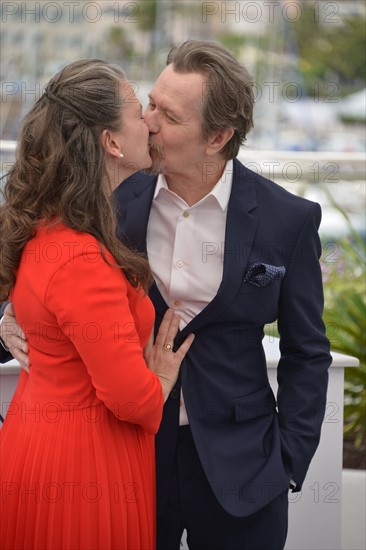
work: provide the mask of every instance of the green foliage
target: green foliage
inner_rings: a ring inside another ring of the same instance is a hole
[[[345,237],[335,244],[334,253],[330,256],[332,261],[322,263],[324,283],[325,303],[324,319],[332,350],[359,358],[360,365],[358,368],[345,368],[345,377],[344,434],[352,439],[357,448],[366,442],[366,292],[366,274],[365,270],[366,254],[366,245],[364,240],[353,230],[346,214],[334,201],[328,192],[328,198],[338,210],[342,213],[349,223],[349,236]]]
[[[107,55],[109,59],[120,60],[124,61],[133,59],[134,53],[134,49],[132,44],[124,28],[120,27],[111,27],[108,34],[106,38],[106,43]]]
[[[140,0],[138,4],[138,13],[137,17],[138,23],[139,28],[143,31],[154,31],[156,22],[156,14],[157,8],[156,4],[157,4],[156,0]]]
[[[299,53],[299,64],[309,95],[314,94],[314,83],[322,84],[320,91],[327,95],[327,84],[332,81],[341,84],[344,91],[364,86],[366,81],[364,68],[366,60],[366,45],[365,28],[366,22],[365,17],[359,16],[348,17],[338,21],[338,17],[330,18],[330,22],[326,24],[320,18],[316,18],[314,14],[314,8],[309,2],[308,6],[304,2],[302,16],[292,27],[295,34]]]
[[[219,39],[222,45],[229,49],[233,54],[236,58],[240,58],[241,52],[243,47],[247,41],[243,34],[233,33],[224,33],[219,36]]]

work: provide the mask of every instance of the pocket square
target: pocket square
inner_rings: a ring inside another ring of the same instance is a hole
[[[267,285],[274,280],[283,278],[286,270],[284,266],[275,266],[261,263],[257,263],[250,266],[246,272],[243,281],[245,283],[250,283],[258,287],[263,287]]]

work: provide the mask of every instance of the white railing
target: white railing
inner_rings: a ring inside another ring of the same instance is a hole
[[[299,175],[308,177],[309,183],[330,182],[337,182],[340,177],[347,180],[364,179],[366,172],[366,154],[362,152],[340,152],[294,151],[261,150],[242,147],[238,156],[239,160],[248,165],[255,170],[259,168],[265,177],[284,177],[290,183],[297,180]],[[0,155],[8,157],[9,161],[15,157],[16,141],[0,140]]]
[[[347,223],[341,214],[331,205],[326,193],[325,188],[329,191],[334,199],[347,213],[355,229],[362,235],[366,235],[364,206],[366,202],[365,184],[366,174],[366,154],[359,152],[330,152],[255,150],[248,147],[242,147],[237,158],[249,168],[265,177],[275,181],[290,191],[321,204],[323,213],[322,222],[320,230],[321,236],[325,238],[338,238],[346,234],[348,230]],[[1,174],[6,173],[15,159],[16,141],[0,141]]]

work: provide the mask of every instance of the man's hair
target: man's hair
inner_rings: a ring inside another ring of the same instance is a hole
[[[253,79],[244,66],[237,61],[229,50],[217,43],[213,42],[194,40],[189,40],[171,50],[167,58],[167,65],[172,63],[176,72],[181,73],[193,72],[202,74],[208,78],[204,86],[201,110],[203,119],[202,130],[205,139],[209,138],[213,133],[226,128],[232,128],[234,132],[233,136],[223,148],[222,152],[226,160],[237,157],[240,145],[245,142],[247,134],[253,126],[253,110],[254,106]]]

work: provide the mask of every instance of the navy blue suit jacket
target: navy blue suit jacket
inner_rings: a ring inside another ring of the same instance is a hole
[[[195,340],[182,364],[180,378],[165,405],[163,420],[156,440],[157,468],[158,516],[164,509],[175,452],[178,428],[180,383],[183,388],[186,407],[195,444],[208,480],[217,498],[226,511],[237,517],[250,515],[265,505],[287,487],[292,476],[299,491],[319,441],[321,425],[325,409],[328,374],[331,358],[322,320],[323,301],[322,282],[319,260],[321,248],[318,232],[321,216],[320,205],[294,195],[243,166],[238,160],[234,160],[233,183],[227,217],[223,278],[216,296],[176,337],[175,346],[179,345],[190,332],[195,333]],[[138,173],[122,183],[116,191],[120,236],[132,247],[146,252],[146,230],[156,182],[156,178]],[[276,401],[269,385],[262,343],[264,325],[277,321],[280,334],[281,358],[278,365],[279,388]],[[285,268],[285,275],[259,287],[243,280],[250,265],[258,263]],[[168,306],[154,283],[149,294],[156,309],[156,330]]]

